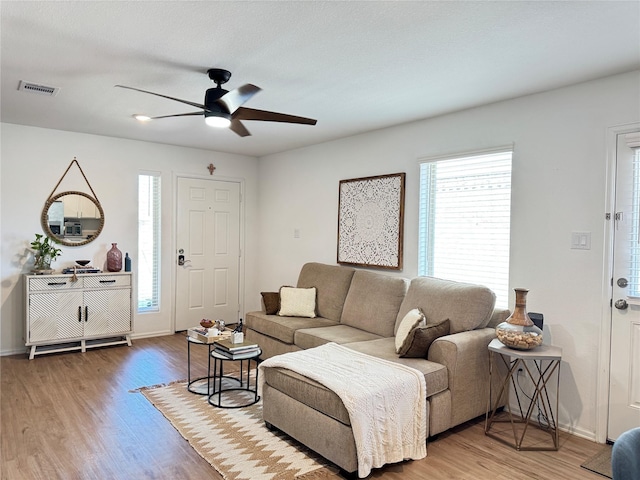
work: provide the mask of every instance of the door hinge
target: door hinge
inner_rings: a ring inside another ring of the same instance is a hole
[[[605,219],[607,220],[611,220],[611,213],[607,212],[606,214],[605,212]]]

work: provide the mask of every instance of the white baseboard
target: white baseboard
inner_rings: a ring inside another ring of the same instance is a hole
[[[6,350],[0,351],[0,356],[7,356],[19,354],[28,354],[28,349],[25,347],[21,347],[19,348],[10,350]]]
[[[148,332],[137,334],[132,334],[131,337],[133,339],[149,338],[156,337],[171,335],[172,335],[176,332],[174,332],[167,330],[164,330],[160,331],[152,332]]]
[[[595,431],[590,431],[580,427],[574,425],[561,423],[556,419],[558,426],[559,430],[576,436],[582,438],[598,443],[596,439],[596,435]],[[518,405],[510,403],[511,411],[514,412],[518,412]],[[537,411],[534,407],[534,410],[531,416],[532,420],[535,420]]]

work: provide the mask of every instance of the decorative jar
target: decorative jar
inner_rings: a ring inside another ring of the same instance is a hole
[[[529,290],[521,288],[514,289],[516,295],[515,308],[512,314],[508,317],[506,321],[499,324],[496,328],[496,334],[499,341],[508,347],[520,350],[528,350],[536,347],[542,344],[543,340],[543,331],[535,325],[527,313],[526,306],[526,297]]]
[[[110,272],[118,272],[122,270],[122,253],[117,247],[117,243],[112,243],[112,247],[107,253],[107,270]]]

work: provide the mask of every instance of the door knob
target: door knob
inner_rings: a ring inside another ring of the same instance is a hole
[[[620,299],[615,301],[614,305],[617,309],[624,310],[628,308],[628,304],[626,300],[624,299]]]
[[[187,259],[186,260],[184,255],[179,255],[178,258],[178,265],[181,266],[187,266],[187,264],[191,262],[191,261]]]

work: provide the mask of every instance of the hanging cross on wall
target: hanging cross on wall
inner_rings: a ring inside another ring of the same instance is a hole
[[[212,175],[216,168],[211,162],[207,167],[210,173],[210,175]]]

